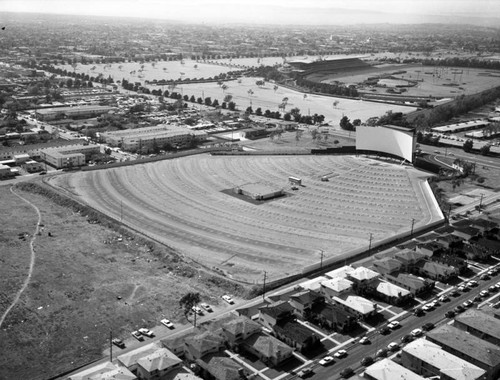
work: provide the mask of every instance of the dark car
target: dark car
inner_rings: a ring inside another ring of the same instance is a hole
[[[40,175],[44,175],[48,173],[46,171],[42,171],[38,174]]]
[[[446,312],[445,315],[446,318],[453,318],[455,316],[455,312],[452,310],[450,310]]]
[[[422,327],[423,330],[425,331],[429,331],[433,329],[434,329],[435,325],[434,324],[429,322],[429,323],[424,324]]]
[[[450,293],[451,296],[456,297],[460,295],[460,293],[457,289],[453,289]]]
[[[389,327],[385,326],[383,327],[379,330],[379,332],[380,334],[385,335],[389,334],[391,331],[391,329]]]
[[[125,345],[124,343],[121,339],[115,338],[113,340],[112,338],[112,343],[118,347],[123,349],[124,347],[125,349]]]
[[[484,274],[480,276],[480,279],[483,280],[489,280],[490,278],[491,277],[487,274]]]
[[[305,378],[310,376],[314,373],[312,369],[310,368],[304,368],[296,375],[301,378]]]
[[[405,343],[409,343],[409,342],[413,341],[413,337],[412,336],[407,334],[402,337],[401,338],[401,342]]]
[[[425,315],[425,313],[421,308],[418,308],[414,309],[414,315],[418,317],[421,316]]]
[[[388,351],[387,349],[383,348],[384,349],[379,349],[376,354],[377,357],[387,357]]]
[[[454,309],[454,310],[457,314],[462,312],[466,309],[461,305],[457,305]]]
[[[347,378],[351,377],[354,373],[353,369],[349,367],[346,368],[340,372],[341,377],[343,378]]]
[[[372,357],[368,356],[366,357],[365,357],[360,361],[362,362],[360,362],[362,366],[367,366],[371,365],[374,361],[374,359]]]

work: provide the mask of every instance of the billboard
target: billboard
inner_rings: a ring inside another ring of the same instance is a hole
[[[416,144],[415,129],[388,125],[371,127],[369,126],[356,126],[356,150],[362,150],[386,153],[405,159],[412,162]]]

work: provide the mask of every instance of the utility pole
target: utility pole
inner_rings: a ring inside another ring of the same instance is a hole
[[[369,255],[371,252],[371,248],[373,235],[372,233],[368,234],[370,235],[369,238],[369,247],[368,251]]]
[[[413,217],[412,220],[411,231],[410,236],[413,236],[413,232],[415,220]]]
[[[110,346],[110,354],[109,361],[112,362],[112,330],[110,330],[109,342]]]
[[[264,271],[263,288],[263,292],[262,297],[264,302],[265,302],[265,298],[266,286],[267,273],[268,272]]]
[[[120,222],[122,222],[123,212],[123,201],[121,201],[120,204]]]
[[[321,252],[320,267],[320,269],[322,269],[323,263],[324,252],[323,250],[319,251]]]
[[[481,212],[482,202],[484,194],[482,193],[480,194],[481,196],[479,205],[479,209],[478,210],[480,214]]]

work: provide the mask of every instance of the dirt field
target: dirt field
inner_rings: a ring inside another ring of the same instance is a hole
[[[0,379],[45,379],[102,356],[111,329],[116,337],[128,338],[132,330],[140,326],[154,327],[164,315],[177,323],[187,323],[177,305],[180,297],[189,291],[200,292],[205,300],[213,305],[219,304],[220,295],[229,292],[237,295],[242,289],[234,287],[229,289],[219,286],[220,281],[202,271],[198,271],[195,265],[181,263],[165,249],[155,249],[151,253],[146,245],[137,243],[138,238],[130,239],[98,224],[89,224],[86,219],[67,208],[56,205],[45,197],[16,190],[38,207],[42,215],[43,230],[34,243],[36,258],[32,279],[19,302],[7,316],[0,330]],[[13,195],[6,186],[0,186],[0,219],[2,223],[0,266],[0,316],[6,310],[26,277],[30,258],[28,243],[35,229],[37,218],[35,210]],[[18,238],[20,233],[26,233],[24,240]]]
[[[232,156],[228,157],[201,155],[103,171],[82,172],[54,177],[49,182],[86,202],[94,207],[153,237],[174,247],[185,256],[225,272],[230,277],[251,283],[261,281],[263,270],[267,271],[269,280],[300,272],[302,267],[319,261],[321,251],[329,258],[344,254],[351,250],[367,246],[370,232],[376,241],[410,229],[412,217],[416,227],[426,224],[434,217],[423,199],[418,179],[413,178],[409,169],[394,164],[347,156]],[[287,196],[256,205],[221,192],[246,183],[264,183],[285,189]],[[303,185],[297,192],[290,189],[287,178],[292,175],[303,179]],[[319,181],[324,174],[330,178],[329,182]]]

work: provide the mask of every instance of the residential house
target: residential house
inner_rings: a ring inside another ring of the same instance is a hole
[[[377,272],[362,266],[355,269],[354,271],[347,274],[347,279],[351,281],[358,286],[362,285],[365,286],[373,286],[377,281],[381,274]]]
[[[445,250],[445,246],[434,241],[433,242],[429,242],[417,245],[416,252],[428,257],[432,257],[435,253],[441,252]]]
[[[484,261],[489,259],[491,256],[489,250],[471,243],[467,242],[462,245],[461,250],[465,255],[468,260],[480,261]]]
[[[68,380],[92,380],[109,379],[132,380],[137,380],[138,378],[130,371],[126,368],[109,362],[104,362],[106,363],[101,363],[76,373],[68,377]]]
[[[454,230],[452,234],[453,235],[459,238],[467,241],[476,236],[480,234],[481,232],[480,230],[471,226],[465,226],[461,227],[454,227]]]
[[[137,360],[137,374],[140,379],[149,380],[167,380],[167,379],[173,371],[180,369],[182,366],[182,360],[165,348],[160,348],[160,349],[151,354],[142,357]]]
[[[264,364],[271,366],[278,366],[286,360],[293,356],[294,349],[272,336],[261,333],[259,334],[255,334],[245,340],[244,344],[242,346],[243,349],[258,357]]]
[[[426,261],[422,262],[418,265],[420,273],[434,280],[439,281],[446,282],[453,277],[456,277],[458,274],[458,269],[448,265],[443,264],[433,261]]]
[[[373,266],[377,272],[383,275],[390,275],[400,271],[402,265],[401,261],[398,260],[394,258],[388,257],[384,257],[384,258],[377,260],[373,261]]]
[[[413,298],[411,292],[397,285],[390,283],[391,282],[380,281],[376,288],[376,295],[383,300],[394,305],[400,305],[408,302]]]
[[[217,353],[225,347],[224,339],[223,336],[217,333],[209,331],[205,331],[205,332],[189,337],[184,340],[185,348],[185,355],[187,359],[192,360],[200,359],[206,355],[209,354]]]
[[[337,296],[341,296],[350,292],[353,286],[353,282],[344,278],[334,278],[322,282],[320,290],[324,296],[326,300],[331,300],[331,298]]]
[[[479,238],[477,239],[472,239],[470,240],[471,244],[472,244],[486,251],[491,255],[496,255],[500,254],[500,241],[483,238]]]
[[[336,269],[325,273],[325,276],[331,279],[336,278],[346,278],[349,273],[353,272],[356,269],[349,265],[344,266]]]
[[[312,290],[318,292],[320,291],[321,283],[322,282],[328,279],[326,276],[321,276],[311,279],[307,280],[299,284],[301,288],[308,290]]]
[[[332,302],[342,308],[353,316],[358,320],[362,319],[366,319],[376,314],[378,310],[378,305],[362,297],[354,295],[350,295],[344,298],[336,297],[332,297]]]
[[[234,348],[239,346],[247,339],[252,336],[261,332],[263,328],[259,324],[244,316],[241,316],[226,323],[222,326],[222,330],[225,336],[226,340],[230,347]]]
[[[289,319],[292,318],[294,310],[292,306],[288,302],[284,301],[279,301],[272,304],[259,308],[259,316],[258,321],[265,327],[272,330],[275,325],[281,320]]]
[[[394,255],[394,258],[401,262],[402,266],[401,269],[407,272],[411,272],[412,268],[416,267],[419,263],[425,259],[426,255],[416,251],[412,250],[404,250]]]
[[[486,371],[481,368],[443,350],[439,345],[422,338],[420,338],[408,344],[402,348],[401,359],[401,364],[406,368],[422,376],[430,378],[430,377],[442,380],[486,380]]]
[[[436,243],[440,244],[447,250],[455,246],[462,241],[462,238],[454,235],[452,234],[448,234],[443,236],[438,237],[435,241]],[[433,252],[436,253],[436,251]]]
[[[212,378],[216,380],[240,380],[246,376],[246,372],[243,366],[239,364],[230,358],[223,356],[211,355],[206,361],[198,360],[197,359],[197,363],[203,370],[204,375],[203,378]]]
[[[185,345],[184,341],[188,338],[200,334],[200,331],[191,331],[181,335],[178,335],[165,338],[160,341],[162,346],[170,350],[172,353],[181,358],[183,358],[185,354]]]
[[[378,361],[366,368],[363,374],[363,379],[372,380],[388,380],[392,379],[411,380],[425,380],[425,378],[413,372],[388,358],[385,358],[379,361]]]
[[[496,345],[492,344],[453,326],[445,324],[431,331],[426,334],[426,339],[439,345],[446,351],[483,369],[488,373],[486,375],[488,380],[498,379],[500,376],[500,348]]]
[[[118,363],[123,366],[136,375],[139,375],[139,360],[159,352],[167,357],[170,355],[178,359],[175,355],[165,348],[161,346],[161,344],[155,342],[150,344],[145,345],[133,350],[120,355],[117,358]]]
[[[272,328],[277,337],[288,345],[303,353],[311,350],[321,344],[319,336],[310,329],[294,320],[281,320]]]
[[[322,326],[334,331],[344,333],[352,330],[358,326],[357,319],[351,314],[339,306],[328,303],[319,304],[314,307],[312,311],[315,324]]]
[[[500,320],[489,314],[477,309],[470,309],[456,316],[454,322],[454,326],[493,344],[500,346]]]
[[[412,295],[414,297],[422,293],[424,293],[433,289],[435,285],[435,282],[430,280],[419,277],[412,274],[401,273],[396,276],[386,275],[386,280],[403,288],[409,291]]]
[[[320,293],[310,290],[305,290],[291,296],[290,297],[288,302],[294,309],[294,313],[298,315],[303,318],[307,317],[314,305],[318,303],[324,303],[324,297]]]

